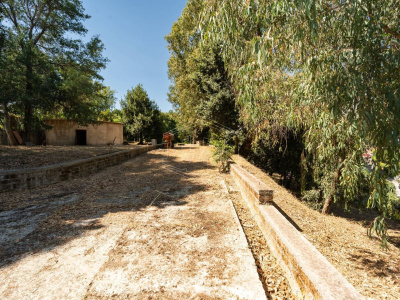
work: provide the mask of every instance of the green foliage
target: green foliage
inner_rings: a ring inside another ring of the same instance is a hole
[[[168,113],[162,112],[160,114],[161,129],[161,133],[171,132],[175,133],[178,132],[177,126],[176,113],[174,113],[171,109]],[[179,137],[175,134],[175,142],[179,142],[180,141]],[[162,138],[161,136],[160,142],[162,142]]]
[[[196,70],[191,75],[199,93],[198,105],[194,108],[196,112],[202,119],[211,124],[216,123],[232,129],[238,127],[238,114],[235,108],[235,100],[230,81],[226,72],[224,63],[217,47],[209,47],[203,46],[202,48],[197,50],[193,59],[196,66]],[[213,126],[210,131],[214,132],[217,130]]]
[[[157,138],[152,134],[155,134],[155,128],[159,135],[161,132],[160,112],[155,102],[150,100],[148,95],[141,84],[139,84],[135,87],[128,91],[125,97],[121,102],[123,118],[125,125],[124,129],[127,136],[130,140],[134,137],[139,137],[139,143],[142,144],[144,139]]]
[[[302,137],[299,133],[298,137],[291,132],[290,130],[287,137],[284,141],[271,144],[271,141],[267,137],[267,133],[259,133],[256,139],[253,140],[252,147],[252,151],[248,158],[253,163],[267,172],[271,175],[277,173],[281,175],[282,179],[282,185],[293,190],[297,190],[300,188],[301,170],[299,160],[300,162],[301,155],[304,151],[304,146]]]
[[[106,109],[106,110],[101,112],[99,117],[99,121],[105,121],[121,123],[123,122],[123,118],[122,111],[118,109],[113,109],[113,107],[110,111],[110,109]]]
[[[400,221],[400,198],[396,195],[394,184],[388,181],[388,189],[389,191],[387,195],[388,209],[388,216],[392,219],[394,219]]]
[[[168,64],[168,73],[172,83],[170,88],[169,99],[179,114],[177,118],[182,136],[194,135],[200,139],[209,137],[209,132],[221,132],[221,126],[236,129],[238,125],[238,116],[235,104],[235,99],[228,75],[225,69],[224,62],[220,54],[218,43],[211,43],[207,45],[200,45],[200,34],[198,26],[204,4],[204,0],[189,0],[180,17],[174,24],[170,33],[166,38],[171,55]]]
[[[8,102],[12,110],[22,116],[25,141],[29,141],[31,132],[44,126],[42,119],[49,114],[63,115],[68,118],[76,119],[80,123],[96,122],[97,118],[94,114],[98,111],[98,93],[104,87],[94,80],[101,80],[99,73],[107,61],[102,55],[104,46],[98,37],[93,37],[87,44],[73,37],[86,34],[87,31],[82,22],[90,17],[85,14],[81,1],[77,0],[37,1],[5,0],[0,2],[0,6],[2,18],[1,25],[1,40],[6,40],[4,54],[5,62],[1,67],[2,75],[1,82],[6,82],[1,97],[4,104],[4,98],[9,97]],[[14,91],[11,95],[6,90]]]
[[[228,172],[229,170],[229,162],[231,159],[234,152],[234,146],[229,145],[226,140],[227,139],[222,138],[219,136],[214,135],[211,141],[211,143],[214,147],[212,149],[212,156],[215,163],[217,163],[220,172]]]
[[[168,75],[172,83],[170,87],[170,92],[168,98],[180,115],[178,119],[185,126],[184,130],[193,135],[200,129],[207,124],[197,115],[196,108],[200,98],[197,86],[191,75],[196,71],[196,66],[192,57],[199,46],[200,35],[197,28],[203,6],[203,0],[189,0],[186,5],[178,21],[174,23],[170,34],[165,37],[171,56],[168,62]]]
[[[322,192],[321,190],[317,190],[311,189],[312,190],[308,190],[303,193],[302,200],[307,202],[313,209],[320,210],[322,209],[322,204],[323,204],[321,200],[322,196]]]
[[[371,227],[370,234],[375,233],[382,238],[382,244],[386,245],[386,229],[385,220],[388,214],[386,175],[390,173],[398,173],[399,159],[400,97],[400,24],[398,16],[400,12],[400,0],[393,0],[381,2],[373,0],[359,1],[355,0],[326,2],[310,0],[304,1],[266,1],[215,0],[207,2],[199,27],[204,45],[221,42],[221,54],[234,86],[241,118],[246,128],[272,145],[288,138],[290,130],[293,134],[303,133],[306,160],[313,162],[312,168],[313,180],[323,192],[324,203],[323,212],[328,213],[332,201],[351,202],[360,195],[360,182],[365,179],[363,171],[365,163],[361,155],[373,145],[376,149],[376,166],[368,176],[370,189],[368,207],[379,210],[382,214]]]

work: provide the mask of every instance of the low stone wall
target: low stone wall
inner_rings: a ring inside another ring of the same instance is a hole
[[[234,163],[231,167],[231,172],[236,180],[241,182],[238,184],[242,187],[242,192],[246,194],[246,198],[250,198],[253,202],[263,204],[269,203],[273,202],[273,192],[265,183],[260,181],[256,177],[245,170],[239,166]]]
[[[153,145],[151,146],[145,146],[141,147],[98,156],[96,157],[58,164],[36,168],[1,171],[0,174],[0,192],[29,189],[55,183],[88,175],[99,171],[107,167],[121,163],[143,153],[162,147],[162,145]]]
[[[297,298],[302,299],[344,299],[348,300],[355,299],[364,299],[357,291],[327,260],[278,210],[272,199],[273,191],[254,176],[236,164],[231,164],[231,173],[239,187],[243,197],[265,237],[271,251],[280,263],[281,267],[285,271],[293,291]]]

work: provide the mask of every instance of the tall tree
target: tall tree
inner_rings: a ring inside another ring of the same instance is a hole
[[[10,145],[17,145],[17,142],[12,131],[10,119],[10,108],[21,96],[21,86],[22,68],[16,63],[15,46],[10,39],[7,30],[2,24],[3,16],[1,6],[0,8],[0,108],[2,112],[2,119],[4,119],[4,128]]]
[[[168,96],[169,100],[174,106],[180,114],[186,125],[188,131],[190,131],[194,142],[197,134],[207,124],[199,116],[194,108],[197,104],[200,98],[196,83],[192,80],[191,75],[196,69],[195,62],[191,59],[192,53],[199,47],[200,35],[197,27],[203,7],[203,0],[189,0],[177,22],[174,23],[171,32],[165,38],[168,44],[168,48],[171,54],[168,64],[168,74],[170,79],[173,83],[170,88],[170,92]]]
[[[135,87],[128,91],[125,97],[126,98],[121,101],[121,105],[125,127],[126,132],[131,136],[139,136],[139,144],[143,144],[143,139],[152,137],[153,130],[153,126],[157,124],[157,120],[159,117],[159,110],[157,106],[154,102],[150,100],[148,95],[141,84],[139,84]]]
[[[200,45],[200,33],[198,26],[205,3],[203,0],[189,0],[179,19],[174,24],[170,33],[166,38],[171,55],[168,64],[169,68],[168,73],[173,84],[170,88],[169,99],[180,114],[179,119],[184,123],[185,131],[189,131],[194,138],[202,132],[214,131],[218,131],[224,128],[237,128],[237,113],[235,107],[234,95],[225,69],[224,62],[219,54],[219,42],[214,42],[207,45]]]
[[[82,22],[90,17],[85,14],[81,1],[77,0],[56,0],[52,1],[42,0],[2,0],[0,4],[4,18],[2,24],[13,42],[17,65],[21,66],[23,73],[20,79],[21,93],[14,105],[20,110],[23,117],[24,141],[29,141],[31,133],[40,123],[36,113],[40,109],[46,111],[60,103],[66,103],[70,98],[64,96],[69,94],[62,91],[63,82],[68,73],[78,72],[91,79],[102,79],[97,72],[105,66],[106,60],[102,55],[103,45],[98,37],[92,38],[90,42],[86,43],[71,37],[87,34]]]
[[[400,1],[396,0],[380,2],[372,0],[361,1],[353,0],[318,1],[312,0],[256,1],[224,0],[220,1],[208,1],[201,24],[203,41],[207,44],[211,41],[222,41],[222,54],[230,75],[235,85],[242,117],[246,125],[258,134],[267,132],[266,137],[272,140],[287,137],[288,130],[295,133],[304,132],[303,138],[307,156],[313,160],[315,178],[323,192],[325,200],[323,212],[328,213],[333,202],[342,200],[346,203],[353,200],[359,192],[360,181],[364,179],[363,170],[365,164],[362,155],[365,150],[373,145],[376,149],[377,164],[370,176],[371,191],[368,206],[381,210],[381,216],[376,219],[369,233],[376,232],[386,244],[387,191],[386,174],[382,166],[396,170],[399,164],[400,97],[400,75],[398,71],[400,64]]]

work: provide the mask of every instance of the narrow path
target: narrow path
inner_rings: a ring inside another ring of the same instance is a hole
[[[3,299],[233,299],[265,299],[265,294],[257,273],[255,263],[245,237],[238,224],[233,207],[220,185],[222,177],[209,163],[209,149],[204,147],[182,148],[171,150],[156,150],[120,165],[103,171],[89,178],[80,179],[26,192],[1,194],[0,232],[5,238],[0,241],[0,293]]]

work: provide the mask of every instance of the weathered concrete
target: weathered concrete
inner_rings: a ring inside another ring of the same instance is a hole
[[[106,122],[102,122],[99,124],[85,126],[81,126],[72,121],[62,120],[45,120],[46,124],[52,126],[52,129],[46,131],[46,143],[49,145],[57,145],[61,146],[66,145],[76,145],[76,130],[86,130],[86,145],[105,145],[113,142],[118,145],[123,143],[123,123]]]
[[[307,299],[344,299],[348,300],[353,299],[364,299],[356,290],[327,260],[279,211],[270,201],[267,205],[262,205],[256,196],[266,193],[270,189],[261,183],[257,186],[252,175],[237,165],[231,164],[231,173],[240,188],[242,195],[264,235],[271,250],[279,261],[281,261],[281,267],[286,271],[288,279],[295,294],[300,298],[304,297]]]
[[[143,153],[162,147],[161,143],[160,145],[145,146],[95,157],[86,159],[79,160],[53,165],[36,168],[0,171],[0,192],[28,189],[47,185],[88,175],[99,171],[107,167],[121,163]]]
[[[266,184],[257,179],[256,177],[235,164],[231,165],[231,171],[236,179],[240,181],[242,187],[247,196],[253,198],[257,203],[264,204],[269,203],[273,201],[273,190],[269,188]]]
[[[193,147],[183,151],[179,149],[152,151],[118,166],[108,168],[89,177],[63,183],[53,188],[1,194],[0,198],[16,198],[12,208],[0,213],[0,225],[7,238],[0,247],[0,294],[2,300],[39,299],[155,299],[163,300],[176,299],[197,299],[262,300],[266,297],[257,273],[254,259],[236,217],[227,194],[221,192],[220,183],[224,176],[209,164],[210,152],[207,147]],[[40,193],[39,199],[17,198],[28,193]],[[175,166],[175,171],[163,166]],[[72,194],[62,196],[67,191]]]

